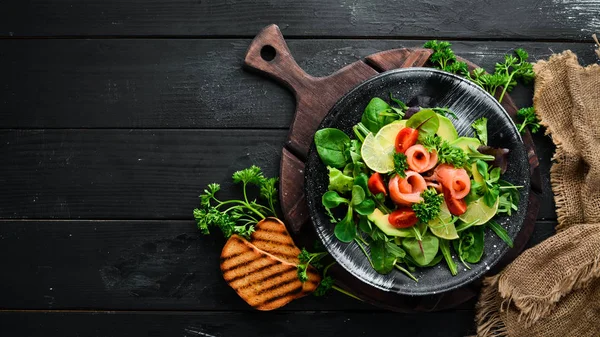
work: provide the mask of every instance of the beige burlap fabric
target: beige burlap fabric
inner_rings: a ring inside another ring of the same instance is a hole
[[[551,173],[551,181],[557,208],[558,221],[557,234],[525,252],[499,274],[486,279],[477,307],[477,336],[537,337],[600,336],[600,65],[594,65],[584,68],[579,65],[575,54],[567,51],[533,65],[536,76],[534,103],[537,114],[556,146]]]

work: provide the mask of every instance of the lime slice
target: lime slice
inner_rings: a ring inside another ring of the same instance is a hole
[[[439,216],[432,220],[428,222],[428,226],[433,234],[440,238],[451,240],[459,238],[454,223],[451,224],[452,216],[444,201],[441,206],[441,210]]]
[[[371,132],[365,139],[361,148],[361,156],[367,166],[373,171],[381,173],[388,173],[394,169],[393,154],[395,150],[393,144],[390,149],[388,145],[385,149],[376,139]]]
[[[499,204],[499,198],[497,199],[495,204],[491,207],[487,206],[484,201],[482,196],[482,198],[477,199],[469,204],[466,212],[458,217],[465,223],[473,223],[473,226],[483,225],[491,219],[497,212]]]
[[[396,121],[382,127],[378,132],[375,137],[376,141],[386,150],[395,148],[395,144],[396,138],[401,129],[405,128],[406,122],[405,120],[399,120],[401,121]]]

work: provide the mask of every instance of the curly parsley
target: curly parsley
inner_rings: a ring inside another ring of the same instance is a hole
[[[441,205],[443,201],[443,195],[437,193],[435,189],[430,188],[422,192],[421,195],[423,201],[412,205],[412,208],[420,222],[426,223],[438,216],[441,210]]]
[[[254,224],[268,216],[276,214],[274,206],[276,202],[277,194],[276,184],[278,180],[277,178],[265,178],[260,167],[252,166],[251,167],[234,173],[232,178],[235,183],[242,183],[243,187],[243,200],[229,200],[223,201],[218,199],[215,195],[220,189],[220,185],[215,183],[209,184],[200,197],[200,203],[201,207],[193,210],[193,215],[198,227],[203,234],[210,234],[210,227],[216,227],[220,229],[225,237],[227,238],[234,234],[238,234],[248,239],[254,231]],[[257,186],[260,190],[260,197],[269,204],[269,207],[263,205],[254,200],[249,200],[247,190],[247,185],[252,185]]]

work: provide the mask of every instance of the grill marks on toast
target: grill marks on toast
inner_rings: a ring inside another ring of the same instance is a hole
[[[287,304],[303,291],[303,284],[297,277],[297,269],[296,265],[282,261],[266,253],[261,251],[249,242],[241,237],[233,235],[224,246],[221,256],[221,268],[224,278],[243,300],[258,310],[272,310]]]
[[[299,264],[298,255],[300,254],[300,250],[295,245],[291,237],[284,224],[279,219],[273,218],[266,218],[258,223],[255,227],[256,231],[251,235],[251,241],[257,248],[270,254],[286,262],[294,264]]]
[[[314,291],[321,281],[320,273],[310,265],[307,270],[308,280],[304,283],[299,280],[297,274],[297,266],[300,262],[298,256],[301,251],[295,245],[283,222],[275,218],[266,218],[258,223],[255,227],[256,231],[252,234],[250,242],[240,236],[234,235],[229,239],[223,249],[221,256],[221,268],[224,278],[235,291],[249,304],[259,310],[270,310],[278,308],[288,303],[294,299],[302,297]]]

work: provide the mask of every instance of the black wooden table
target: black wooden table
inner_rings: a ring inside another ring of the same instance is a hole
[[[294,97],[283,88],[241,68],[244,53],[254,34],[269,23],[279,24],[299,65],[313,75],[325,75],[374,52],[392,48],[417,47],[430,38],[452,40],[455,52],[489,70],[515,47],[525,47],[536,60],[569,48],[578,54],[584,64],[595,61],[590,34],[600,29],[600,2],[555,0],[521,1],[404,1],[176,0],[87,0],[7,0],[0,5],[0,336],[380,336],[389,331],[405,336],[463,336],[474,332],[474,300],[448,312],[401,314],[386,312],[335,293],[325,298],[306,297],[272,313],[254,312],[224,283],[217,263],[224,240],[218,235],[200,236],[190,215],[200,192],[209,182],[223,183],[225,198],[237,194],[230,182],[232,172],[256,163],[270,175],[277,175],[281,150],[294,110]],[[548,175],[553,146],[549,137],[535,135],[544,181],[543,204],[530,246],[553,234],[556,221]],[[511,94],[519,107],[531,105],[532,88],[519,87]]]

